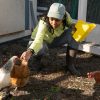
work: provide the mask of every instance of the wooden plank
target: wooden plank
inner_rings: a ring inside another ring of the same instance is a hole
[[[26,36],[31,35],[31,31],[30,30],[26,30],[24,31],[18,32],[6,35],[4,35],[0,36],[0,43],[2,43],[16,39],[21,38]]]
[[[90,53],[97,54],[95,55],[100,55],[100,45],[91,43],[84,43],[79,46],[79,50]]]
[[[46,7],[39,7],[38,5],[37,9],[40,10],[44,10],[45,11],[49,9]]]

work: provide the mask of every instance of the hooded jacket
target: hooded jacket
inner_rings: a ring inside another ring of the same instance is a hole
[[[36,55],[42,47],[43,43],[44,40],[46,43],[53,43],[51,42],[55,39],[54,38],[61,36],[61,35],[64,31],[68,29],[68,28],[66,25],[64,29],[63,27],[63,23],[60,24],[60,26],[53,30],[53,33],[50,32],[48,28],[48,23],[45,21],[41,19],[40,20],[38,24],[32,33],[31,37],[34,41],[33,42],[30,46],[29,49],[35,50],[34,51]],[[69,26],[73,24],[73,21],[68,12],[66,12],[67,16],[66,19],[67,23]]]

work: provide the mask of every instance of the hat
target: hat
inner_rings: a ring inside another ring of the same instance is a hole
[[[63,4],[59,3],[54,3],[50,6],[47,16],[49,17],[53,17],[61,20],[62,19],[63,19],[65,12],[65,6]]]

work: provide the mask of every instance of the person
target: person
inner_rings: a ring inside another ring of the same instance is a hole
[[[75,61],[77,49],[79,45],[79,43],[75,41],[73,37],[72,36],[72,31],[74,28],[75,30],[73,21],[69,13],[65,10],[65,6],[63,4],[59,3],[53,3],[50,7],[48,12],[47,15],[47,16],[42,17],[39,22],[35,29],[33,30],[30,41],[29,40],[28,46],[26,51],[22,53],[21,58],[22,58],[30,62],[34,61],[32,58],[36,58],[37,60],[37,62],[41,62],[41,58],[48,53],[49,48],[55,48],[63,45],[67,43],[68,44],[66,52],[66,61],[67,63],[65,69],[69,70],[72,74],[77,75],[81,75],[81,73],[76,69],[75,65]],[[36,59],[35,61],[36,62]]]

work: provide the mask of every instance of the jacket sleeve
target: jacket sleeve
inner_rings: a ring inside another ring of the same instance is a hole
[[[33,49],[35,53],[36,55],[42,47],[43,43],[44,34],[45,34],[47,27],[46,29],[47,26],[46,21],[45,23],[42,19],[41,21],[40,19],[39,24],[37,31],[36,36],[33,42],[30,46],[29,49]]]
[[[67,15],[66,20],[68,25],[71,26],[73,24],[73,20],[68,12],[66,12],[66,17]]]

